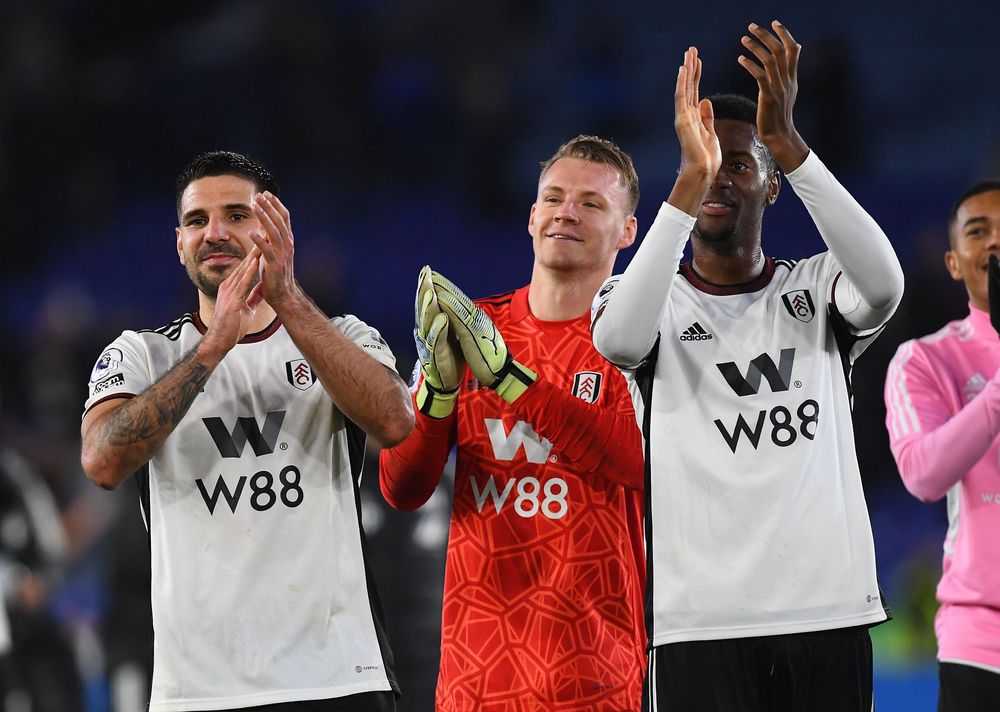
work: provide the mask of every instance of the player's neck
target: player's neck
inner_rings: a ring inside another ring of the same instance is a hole
[[[693,240],[692,245],[693,256],[692,265],[699,276],[710,283],[720,285],[735,285],[750,282],[761,274],[766,264],[759,240],[751,245],[739,246],[735,248],[719,249],[715,246]]]
[[[276,313],[266,302],[262,301],[257,306],[252,316],[247,322],[240,336],[241,339],[248,334],[252,334],[262,331],[274,320]],[[215,301],[203,294],[199,293],[199,316],[203,324],[210,328],[214,317]]]
[[[533,271],[528,298],[531,313],[538,319],[545,321],[565,321],[578,318],[588,313],[597,290],[610,273],[597,272],[585,274],[557,272],[536,264]]]

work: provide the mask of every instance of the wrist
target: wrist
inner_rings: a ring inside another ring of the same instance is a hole
[[[786,174],[792,172],[801,166],[809,154],[810,150],[799,134],[793,130],[791,134],[780,139],[764,140],[764,142],[780,170]]]
[[[516,361],[512,359],[506,368],[506,372],[494,386],[495,393],[508,403],[513,404],[532,385],[536,382],[537,373]]]
[[[714,176],[707,171],[701,169],[684,167],[678,176],[666,202],[678,209],[693,217],[697,217],[701,205],[711,186]]]
[[[308,309],[313,306],[313,303],[304,293],[297,281],[293,281],[292,286],[284,292],[281,296],[271,299],[265,298],[265,300],[282,320],[283,322],[287,321],[286,315],[290,316]]]
[[[210,335],[206,334],[197,345],[194,356],[196,361],[210,369],[214,369],[223,359],[230,349],[214,342]]]
[[[457,402],[458,388],[450,391],[444,391],[429,384],[426,377],[422,377],[415,396],[416,407],[418,411],[434,419],[444,419],[451,415]]]

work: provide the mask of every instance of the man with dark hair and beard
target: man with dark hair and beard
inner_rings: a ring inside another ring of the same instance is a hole
[[[294,240],[289,213],[277,196],[274,182],[264,167],[240,154],[220,151],[201,155],[182,172],[177,185],[177,253],[198,291],[199,309],[157,330],[127,331],[109,345],[93,368],[81,431],[83,469],[94,483],[111,490],[136,472],[151,549],[154,658],[150,711],[247,709],[288,712],[394,711],[396,685],[381,608],[366,561],[357,490],[366,434],[388,447],[402,441],[414,426],[411,402],[390,350],[377,331],[350,315],[327,318],[303,291],[293,275]]]
[[[647,622],[651,646],[645,709],[741,712],[811,711],[868,712],[872,706],[872,647],[867,628],[888,619],[876,577],[874,546],[853,439],[850,374],[852,363],[881,330],[902,297],[903,274],[887,236],[808,148],[792,123],[799,47],[783,24],[773,22],[770,30],[752,23],[742,41],[748,53],[739,62],[759,83],[758,102],[729,95],[699,99],[701,63],[692,47],[678,73],[674,112],[683,161],[674,188],[625,273],[604,283],[595,305],[592,329],[596,348],[628,376],[646,446]],[[779,197],[778,167],[809,211],[828,250],[797,262],[764,255],[760,233],[764,212]],[[679,264],[690,239],[693,260]]]

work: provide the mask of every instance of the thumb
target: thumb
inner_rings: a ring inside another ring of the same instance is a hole
[[[715,135],[714,122],[714,108],[711,101],[708,98],[700,100],[699,105],[699,112],[702,123],[710,135]]]

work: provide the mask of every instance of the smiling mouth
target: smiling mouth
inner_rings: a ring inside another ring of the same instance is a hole
[[[582,239],[572,236],[559,233],[554,233],[546,236],[550,239],[565,241],[582,242]]]
[[[701,206],[701,212],[708,215],[722,215],[727,214],[733,211],[734,207],[732,204],[719,201],[704,201]]]

